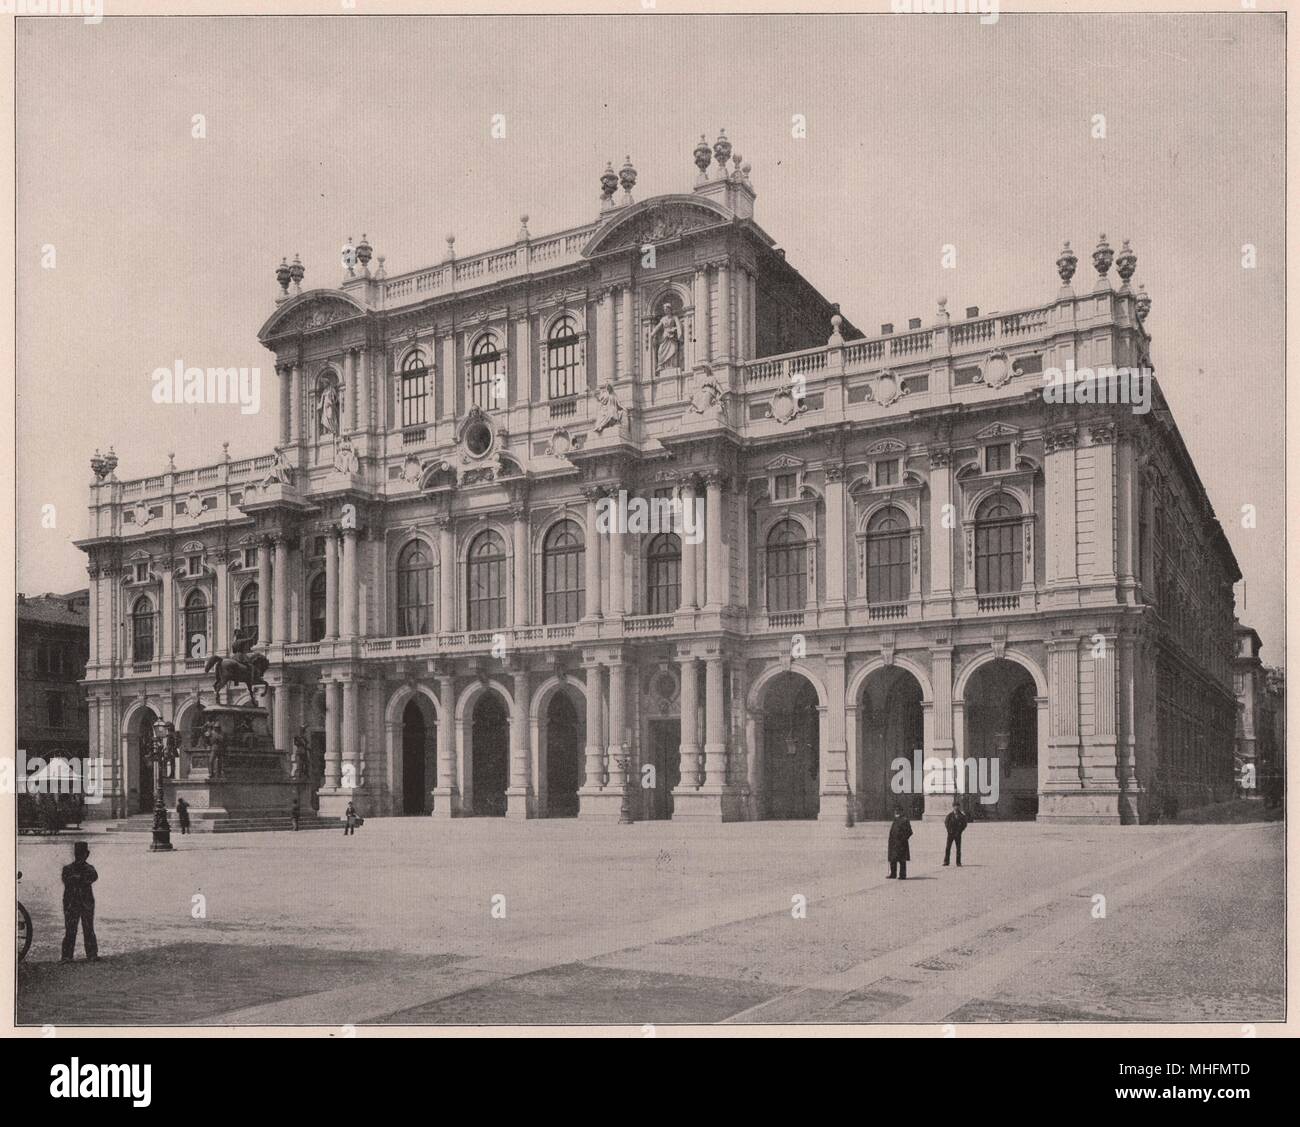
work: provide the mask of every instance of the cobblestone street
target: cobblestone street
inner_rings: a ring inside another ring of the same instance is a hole
[[[91,833],[101,963],[60,965],[59,867],[71,858],[71,838],[19,840],[20,896],[33,915],[36,939],[17,981],[19,1024],[257,1024],[280,1025],[557,1023],[1153,1021],[1261,1022],[1283,1018],[1283,825],[1269,824],[1106,828],[977,823],[966,833],[964,868],[942,868],[943,828],[917,821],[908,882],[886,880],[884,823],[847,829],[809,823],[583,825],[572,821],[372,819],[353,837],[326,832],[177,837],[173,855],[148,854],[147,835]]]

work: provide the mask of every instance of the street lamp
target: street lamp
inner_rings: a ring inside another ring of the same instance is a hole
[[[623,782],[619,818],[619,824],[634,824],[632,805],[632,794],[633,780],[631,774],[632,761],[630,756],[618,758],[617,762],[623,774]]]
[[[155,783],[154,818],[150,851],[172,851],[173,847],[170,840],[170,827],[164,800],[163,779],[166,766],[178,757],[177,736],[173,723],[159,719],[155,721],[146,756],[153,766]]]

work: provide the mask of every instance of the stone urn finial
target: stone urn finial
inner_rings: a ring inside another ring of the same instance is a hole
[[[528,215],[525,213],[520,215],[520,229],[517,237],[517,241],[526,242],[530,240],[530,233],[527,226],[529,219]]]
[[[841,330],[843,318],[837,311],[831,316],[832,332],[828,340],[829,347],[838,347],[843,345],[844,341]]]
[[[1066,240],[1056,262],[1057,269],[1063,285],[1068,287],[1077,269],[1078,258],[1071,248],[1070,241]]]
[[[369,263],[372,259],[373,249],[364,231],[360,242],[356,247],[356,258],[362,267],[365,273],[369,273]]]
[[[625,157],[625,161],[619,172],[619,180],[630,203],[631,201],[631,192],[637,181],[637,172],[631,162],[630,155]]]
[[[1150,311],[1152,302],[1150,297],[1145,290],[1144,284],[1139,284],[1136,300],[1136,313],[1139,323],[1144,322]]]
[[[454,233],[448,233],[445,238],[447,248],[447,260],[455,260],[455,245],[456,237]]]
[[[700,134],[700,139],[693,152],[694,162],[699,172],[697,179],[697,184],[707,182],[707,172],[712,156],[711,149],[704,134]]]
[[[1127,291],[1129,287],[1129,282],[1136,269],[1137,259],[1130,246],[1130,240],[1125,239],[1120,252],[1115,261],[1116,269],[1123,283],[1122,290]]]
[[[1103,232],[1092,255],[1094,266],[1099,276],[1099,282],[1104,281],[1111,267],[1114,257],[1114,253]]]
[[[301,283],[305,275],[305,269],[301,261],[299,254],[295,252],[295,257],[290,267],[290,275],[294,284],[296,292],[301,293]]]
[[[291,279],[291,271],[286,257],[282,257],[281,262],[274,273],[284,295],[287,296],[289,284]]]
[[[618,174],[613,170],[612,162],[608,162],[600,177],[601,193],[601,209],[606,210],[613,207],[613,199],[618,183]]]
[[[718,137],[713,146],[714,157],[720,169],[720,174],[724,179],[726,176],[726,166],[731,157],[732,149],[732,144],[726,136],[725,128],[721,128]]]

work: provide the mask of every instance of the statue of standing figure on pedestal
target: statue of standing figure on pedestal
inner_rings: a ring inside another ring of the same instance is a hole
[[[319,427],[321,436],[326,434],[337,435],[339,430],[339,400],[337,388],[333,383],[326,383],[320,390],[318,401]]]
[[[663,313],[652,332],[650,341],[656,346],[656,371],[681,367],[681,354],[684,332],[681,320],[673,313],[671,304],[666,302],[662,305]]]

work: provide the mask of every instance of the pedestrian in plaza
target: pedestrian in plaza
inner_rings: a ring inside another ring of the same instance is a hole
[[[190,830],[189,803],[182,797],[177,797],[176,808],[179,828],[182,835],[188,835]]]
[[[948,866],[953,845],[956,845],[956,867],[962,867],[962,835],[968,824],[969,820],[961,808],[960,801],[954,798],[953,808],[947,815],[944,822],[947,833],[947,838],[943,865]]]
[[[80,922],[87,961],[99,961],[97,941],[94,929],[94,916],[95,900],[92,886],[97,879],[97,871],[88,863],[89,845],[83,841],[74,842],[74,861],[62,868],[65,933],[62,946],[62,962],[72,962],[75,951],[78,926]]]
[[[912,826],[902,809],[895,809],[893,822],[890,829],[888,841],[888,858],[890,870],[888,879],[907,879],[907,864],[910,859],[910,849],[908,841],[912,835]]]
[[[359,819],[356,808],[353,802],[349,801],[345,811],[345,836],[351,834],[355,835],[355,829]]]
[[[299,798],[295,795],[291,808],[290,815],[293,831],[298,832],[301,813]]]

